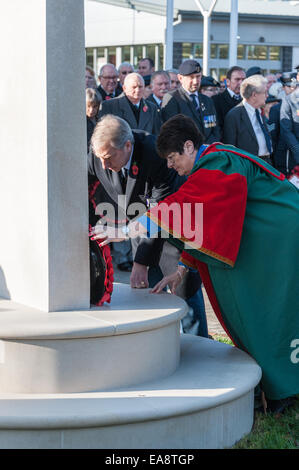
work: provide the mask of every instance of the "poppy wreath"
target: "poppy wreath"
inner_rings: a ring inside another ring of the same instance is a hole
[[[113,290],[113,283],[114,279],[113,272],[113,266],[111,252],[108,244],[103,247],[99,246],[102,240],[90,241],[90,252],[91,260],[90,258],[91,270],[91,303],[97,306],[102,306],[105,302],[110,303]],[[100,184],[99,180],[89,186],[89,200],[93,208],[96,209],[95,193]],[[91,225],[89,225],[89,231],[92,229]]]

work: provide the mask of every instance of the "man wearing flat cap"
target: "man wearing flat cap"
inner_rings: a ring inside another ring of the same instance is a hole
[[[198,92],[201,85],[202,72],[200,64],[195,60],[186,60],[181,65],[179,69],[178,78],[181,84],[179,89],[171,91],[164,96],[161,108],[162,118],[164,123],[170,118],[178,114],[182,114],[191,117],[204,137],[205,143],[210,144],[219,141],[220,135],[216,120],[216,111],[212,99]]]

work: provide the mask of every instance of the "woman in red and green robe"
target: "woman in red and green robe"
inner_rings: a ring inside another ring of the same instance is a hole
[[[189,175],[187,180],[176,193],[169,196],[128,227],[130,237],[141,231],[140,224],[152,233],[161,230],[169,235],[169,241],[182,251],[181,261],[176,272],[162,280],[152,291],[158,293],[168,284],[173,292],[189,267],[199,271],[210,301],[221,324],[236,346],[247,352],[255,359],[262,369],[261,387],[268,399],[279,400],[299,393],[299,275],[298,271],[299,249],[299,193],[297,188],[286,180],[285,176],[259,158],[231,146],[218,143],[207,146],[201,145],[201,137],[193,138],[192,120],[182,116],[176,116],[163,125],[157,144],[160,156],[168,159],[168,166],[173,168],[181,175]],[[182,217],[180,227],[178,214],[168,210],[174,203],[184,211],[184,206],[191,208],[191,226],[187,231]],[[199,219],[195,213],[197,207],[202,207],[202,226],[193,227]]]

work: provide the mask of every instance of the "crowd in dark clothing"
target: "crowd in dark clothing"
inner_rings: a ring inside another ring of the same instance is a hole
[[[126,120],[132,129],[144,130],[151,134],[158,135],[161,125],[171,117],[177,114],[183,114],[192,118],[203,135],[206,143],[221,142],[233,145],[260,157],[288,176],[299,163],[299,65],[296,72],[285,72],[274,74],[264,75],[259,67],[252,67],[246,71],[237,66],[230,68],[225,79],[220,82],[210,76],[202,76],[201,64],[194,60],[187,60],[182,63],[179,70],[155,71],[153,62],[148,58],[140,59],[136,72],[131,64],[123,63],[117,70],[113,64],[106,64],[102,66],[97,80],[94,72],[90,67],[86,67],[87,147],[97,121],[106,114],[116,115]],[[240,87],[249,80],[247,88],[243,85],[243,95]],[[253,95],[248,96],[248,91],[253,91]]]

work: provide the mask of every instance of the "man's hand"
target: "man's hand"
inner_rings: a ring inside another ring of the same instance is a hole
[[[148,278],[148,270],[147,266],[135,262],[134,261],[130,279],[131,287],[134,288],[147,288],[149,287]]]

